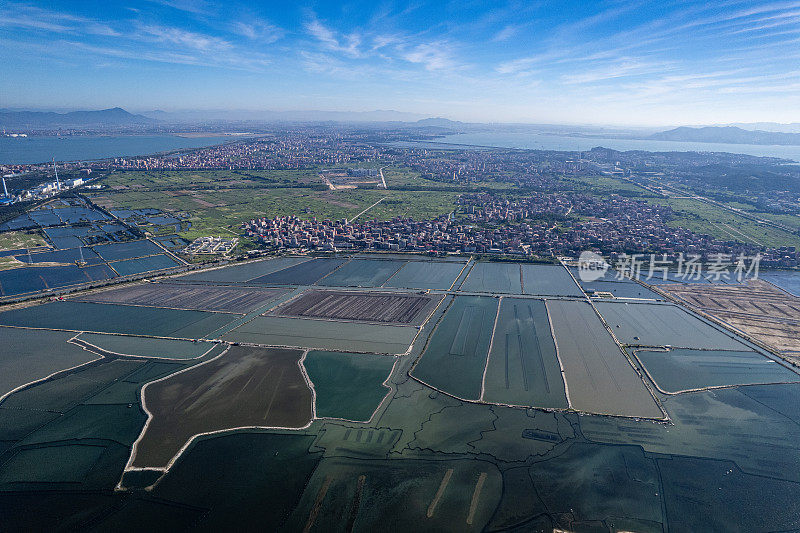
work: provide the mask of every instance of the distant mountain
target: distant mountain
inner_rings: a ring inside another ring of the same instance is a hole
[[[800,134],[794,133],[773,132],[757,130],[747,130],[737,127],[730,126],[722,127],[710,126],[697,128],[687,127],[680,127],[651,135],[647,138],[654,140],[712,143],[767,145],[800,145]]]
[[[415,121],[415,125],[429,127],[429,126],[442,127],[451,127],[460,126],[464,124],[463,122],[455,121],[440,117],[436,117],[434,118],[427,118]]]
[[[356,111],[295,110],[283,111],[257,110],[186,110],[169,112],[161,111],[154,111],[142,112],[145,116],[168,122],[182,123],[212,121],[297,122],[412,122],[425,117],[423,115],[390,110]]]
[[[757,130],[769,132],[796,133],[800,133],[800,123],[786,123],[764,122],[756,122],[754,123],[738,123],[726,124],[726,126],[733,126],[752,131]]]
[[[170,113],[162,110],[152,110],[154,111],[141,112],[140,115],[143,116],[157,120],[162,120],[169,119],[171,115]]]
[[[115,126],[141,125],[154,124],[157,120],[140,115],[130,113],[119,107],[94,111],[76,111],[63,113],[32,111],[18,111],[0,110],[0,126],[7,128],[20,128],[43,129],[64,127]]]

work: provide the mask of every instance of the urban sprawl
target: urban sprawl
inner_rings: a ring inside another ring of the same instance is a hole
[[[407,132],[365,130],[344,131],[323,127],[306,127],[273,132],[253,138],[196,150],[160,155],[58,164],[65,171],[79,172],[131,170],[221,170],[318,169],[323,180],[326,169],[349,169],[354,175],[370,164],[409,169],[431,184],[431,191],[444,190],[461,193],[451,212],[426,221],[400,217],[392,220],[370,220],[368,211],[358,220],[320,220],[289,215],[242,222],[243,233],[268,250],[293,249],[318,250],[378,250],[447,253],[478,253],[526,256],[575,256],[586,249],[614,257],[620,254],[655,253],[676,257],[680,254],[747,256],[761,254],[763,267],[797,267],[799,254],[793,246],[773,247],[722,240],[673,225],[673,208],[618,194],[601,197],[572,190],[570,180],[588,176],[611,176],[659,194],[669,191],[658,178],[669,174],[671,184],[689,184],[692,178],[667,155],[644,152],[616,152],[604,149],[579,152],[465,149],[415,141]],[[798,195],[790,191],[755,192],[756,201],[776,213],[796,214]],[[685,155],[680,161],[683,169],[750,157],[710,153]],[[52,170],[52,163],[37,165],[6,165],[0,171],[15,175]],[[510,197],[495,190],[481,193],[480,183],[505,182],[516,195]],[[778,221],[769,224],[785,229]]]

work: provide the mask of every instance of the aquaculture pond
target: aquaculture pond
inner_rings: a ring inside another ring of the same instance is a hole
[[[636,351],[636,355],[660,389],[667,392],[674,393],[701,388],[768,383],[795,382],[800,381],[800,375],[777,360],[755,351],[736,351],[674,349],[666,351],[656,351],[644,350]]]
[[[464,264],[455,262],[451,263],[443,263],[431,261],[409,261],[384,283],[384,287],[391,287],[421,289],[431,289],[446,290],[451,288],[457,278],[464,268]]]
[[[412,371],[413,376],[434,388],[439,389],[460,398],[475,400],[479,399],[481,395],[483,373],[485,368],[496,315],[498,310],[498,298],[475,296],[456,296],[449,305],[444,317],[437,326],[421,358]]]
[[[303,364],[308,374],[315,391],[316,407],[316,416],[361,421],[369,421],[381,402],[390,392],[389,387],[384,384],[396,362],[394,357],[369,354],[317,351],[310,351],[303,360]]]
[[[602,301],[595,305],[615,335],[621,342],[632,345],[653,346],[669,346],[686,348],[742,350],[745,345],[733,334],[715,327],[680,307],[672,304],[627,303]]]
[[[237,264],[186,276],[77,293],[67,300],[0,308],[0,397],[0,478],[0,528],[4,531],[117,530],[420,531],[795,531],[800,529],[800,384],[796,368],[677,305],[640,299],[608,301],[580,296],[553,265],[533,265],[539,281],[530,281],[525,263],[472,269],[472,287],[499,290],[477,294],[427,292],[425,285],[461,284],[465,259],[409,261],[379,287],[306,287],[343,266],[348,258],[286,258]],[[376,269],[345,271],[335,282],[381,281]],[[404,257],[358,255],[357,260],[402,264]],[[419,284],[402,273],[418,262]],[[487,280],[476,278],[514,271],[518,276]],[[522,295],[526,290],[559,294]],[[316,317],[281,316],[284,311]]]
[[[176,278],[178,280],[195,282],[200,281],[233,283],[246,282],[298,264],[309,260],[309,258],[303,257],[289,257],[285,258],[278,258],[247,262],[239,264],[235,263],[222,268],[211,269],[207,269]]]
[[[417,328],[410,326],[382,325],[361,323],[265,316],[259,316],[226,334],[224,338],[228,341],[271,345],[314,348],[324,350],[344,350],[392,354],[401,354],[406,352],[417,334]]]
[[[487,401],[520,406],[566,408],[568,404],[563,380],[545,304],[542,300],[510,298],[504,298],[501,303],[486,371],[483,381],[484,389],[483,399]]]
[[[360,287],[378,287],[382,285],[403,266],[405,262],[386,260],[371,260],[353,259],[340,267],[336,270],[318,282],[319,285],[349,287],[347,286]]]
[[[472,267],[466,279],[461,285],[460,290],[467,292],[500,293],[522,294],[522,273],[520,264],[514,263],[503,263],[475,262]]]

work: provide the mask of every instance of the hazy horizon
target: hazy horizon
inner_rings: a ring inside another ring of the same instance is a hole
[[[391,3],[318,3],[280,8],[233,2],[222,8],[203,1],[157,0],[133,4],[105,3],[101,8],[57,1],[42,7],[9,1],[0,8],[0,41],[8,52],[0,62],[6,75],[0,82],[0,108],[100,109],[120,106],[130,111],[225,110],[360,112],[385,110],[478,123],[650,126],[800,121],[800,99],[790,97],[800,89],[800,71],[786,68],[798,55],[800,2],[730,2],[721,7],[700,2],[654,5],[631,2],[508,3],[497,5],[423,2],[409,6]]]
[[[169,116],[163,119],[167,122],[171,119],[188,123],[204,120],[239,122],[247,121],[258,122],[318,122],[364,123],[413,122],[431,119],[444,119],[469,126],[524,127],[570,127],[592,129],[610,129],[624,131],[650,130],[655,131],[664,129],[682,127],[699,128],[706,127],[751,126],[750,130],[757,126],[797,126],[800,122],[782,122],[766,121],[710,123],[671,123],[644,125],[614,123],[564,122],[502,122],[498,121],[476,122],[463,121],[440,115],[430,115],[387,109],[343,110],[321,109],[178,109],[171,110],[159,109],[140,109],[118,105],[113,108],[89,109],[78,107],[0,107],[0,112],[35,112],[64,114],[72,112],[99,111],[120,108],[132,114],[145,116],[158,119],[158,114],[164,114]],[[328,118],[284,118],[268,117],[269,114],[278,115],[306,114],[310,115],[319,114],[365,115],[392,114],[398,116],[382,119],[374,118],[343,118],[339,120]],[[252,113],[256,118],[243,116]],[[227,113],[232,116],[223,118]]]

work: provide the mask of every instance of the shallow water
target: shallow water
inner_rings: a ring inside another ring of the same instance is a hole
[[[231,137],[223,136],[187,138],[170,135],[133,135],[129,136],[72,136],[68,137],[36,136],[24,138],[0,137],[0,164],[31,164],[48,162],[54,158],[58,161],[94,160],[99,159],[154,154],[154,153],[216,145],[231,141]]]
[[[562,151],[588,151],[595,147],[603,147],[621,151],[640,150],[655,152],[685,151],[702,152],[723,152],[789,159],[800,162],[800,146],[756,145],[663,141],[636,139],[619,139],[604,137],[577,137],[534,133],[483,132],[450,135],[435,139],[435,142],[494,147]]]

